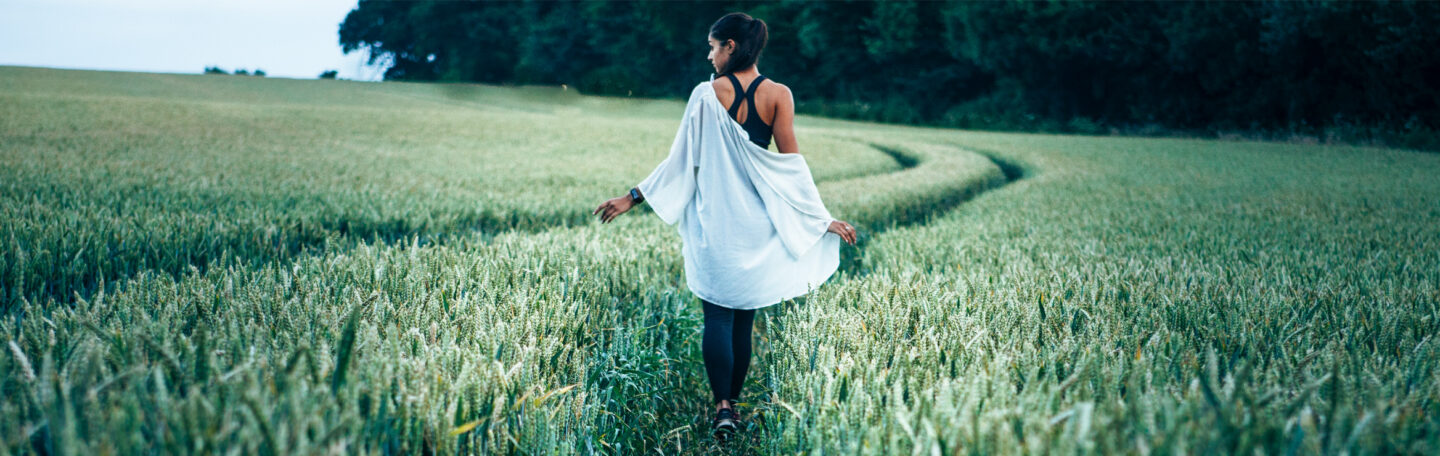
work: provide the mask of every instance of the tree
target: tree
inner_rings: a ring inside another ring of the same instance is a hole
[[[361,0],[340,25],[339,40],[345,52],[368,50],[370,63],[387,62],[384,79],[569,85],[591,94],[679,97],[710,74],[704,35],[715,19],[730,11],[745,11],[770,23],[770,42],[760,57],[761,72],[792,87],[799,112],[882,121],[987,128],[1094,132],[1117,126],[1155,125],[1189,131],[1222,130],[1314,131],[1332,126],[1383,126],[1424,133],[1440,130],[1440,52],[1440,2],[1407,1],[1302,3],[1278,1],[1202,2],[934,2],[926,1],[634,2],[584,1],[404,2]]]

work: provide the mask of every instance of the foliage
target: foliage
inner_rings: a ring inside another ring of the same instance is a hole
[[[340,42],[347,52],[367,48],[373,61],[389,59],[386,79],[568,84],[592,94],[668,97],[687,92],[686,84],[709,73],[704,36],[711,22],[726,12],[742,10],[769,22],[772,37],[760,61],[763,72],[793,88],[801,112],[885,122],[990,129],[1095,133],[1115,129],[1136,132],[1146,128],[1200,135],[1241,132],[1294,134],[1348,141],[1385,141],[1405,147],[1434,149],[1440,142],[1440,53],[1440,3],[1427,1],[1353,2],[1250,1],[1246,2],[736,2],[394,2],[362,0],[340,26]]]

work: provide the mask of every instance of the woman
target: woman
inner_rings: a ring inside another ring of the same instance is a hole
[[[702,351],[716,409],[713,430],[722,437],[739,428],[734,408],[750,365],[752,327],[756,310],[806,293],[823,283],[837,269],[839,241],[855,244],[856,231],[849,223],[832,219],[822,203],[803,157],[799,155],[793,128],[794,108],[790,89],[759,74],[756,63],[769,35],[765,23],[740,12],[722,16],[709,30],[709,60],[723,79],[699,83],[693,91],[670,154],[649,176],[626,195],[610,199],[595,209],[605,224],[645,200],[666,223],[677,224],[682,237],[687,285],[701,302],[705,317]],[[772,132],[780,153],[767,150]]]

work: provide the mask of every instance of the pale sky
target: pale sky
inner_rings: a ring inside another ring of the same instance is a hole
[[[363,51],[343,55],[338,40],[338,27],[357,0],[0,0],[0,65],[177,73],[200,73],[208,66],[217,66],[228,71],[263,69],[267,76],[312,79],[327,69],[338,70],[340,79],[380,80],[384,68],[366,66]]]

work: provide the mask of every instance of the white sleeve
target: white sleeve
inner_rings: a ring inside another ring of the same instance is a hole
[[[687,106],[669,154],[637,187],[654,212],[666,223],[672,225],[678,222],[684,211],[693,198],[696,186],[697,146],[700,98],[693,92]]]
[[[755,146],[743,155],[745,167],[782,242],[795,258],[803,257],[828,231],[828,227],[833,218],[824,205],[804,157],[798,154],[778,154]]]

